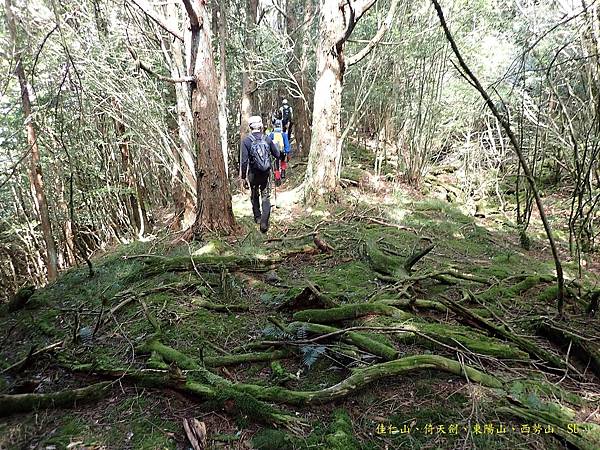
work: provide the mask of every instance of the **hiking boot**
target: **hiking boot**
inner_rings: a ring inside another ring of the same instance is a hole
[[[268,231],[269,225],[269,218],[267,217],[260,221],[260,230],[262,233],[266,233]]]
[[[254,220],[256,224],[259,224],[261,221],[261,217],[259,216],[260,217],[255,217]]]

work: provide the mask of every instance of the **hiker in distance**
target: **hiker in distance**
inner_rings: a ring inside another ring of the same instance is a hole
[[[281,107],[279,111],[279,117],[282,121],[283,132],[284,130],[288,134],[288,138],[291,139],[292,137],[293,115],[293,109],[288,103],[287,99],[283,99]]]
[[[250,132],[241,142],[240,174],[243,187],[249,184],[251,192],[251,201],[255,223],[260,223],[260,232],[267,233],[271,207],[270,202],[270,176],[272,167],[271,156],[275,159],[275,177],[277,182],[280,178],[279,166],[280,153],[273,141],[263,133],[263,123],[260,116],[251,116],[248,121]]]
[[[276,146],[280,153],[281,167],[281,178],[282,180],[286,178],[286,173],[289,156],[291,149],[290,143],[288,138],[288,134],[283,130],[282,120],[277,119],[274,123],[274,129],[270,132],[269,137],[273,142]],[[276,179],[276,185],[279,185],[279,180]]]

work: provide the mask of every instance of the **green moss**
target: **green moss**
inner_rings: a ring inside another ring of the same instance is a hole
[[[511,286],[504,286],[501,284],[493,287],[484,292],[477,295],[478,298],[483,301],[492,301],[501,298],[509,299],[516,297],[537,285],[544,282],[549,282],[553,280],[553,276],[531,275],[526,277],[521,281]]]
[[[345,297],[350,302],[357,302],[365,299],[376,287],[374,283],[376,278],[375,274],[368,265],[360,261],[354,261],[354,262],[339,264],[333,267],[322,269],[315,267],[308,267],[305,272],[305,276],[321,289],[322,292],[333,297]]]
[[[359,448],[359,444],[353,434],[351,419],[345,410],[338,409],[334,411],[332,415],[333,419],[332,423],[330,426],[330,433],[326,436],[325,441],[328,449],[335,450],[350,450]]]
[[[59,448],[65,448],[71,443],[77,441],[82,441],[88,445],[95,441],[89,440],[90,429],[86,422],[79,417],[67,415],[61,419],[61,423],[47,438],[43,440],[43,448],[53,445]]]
[[[253,436],[252,441],[253,447],[258,450],[292,450],[298,448],[300,444],[298,439],[283,431],[267,428],[260,431]]]

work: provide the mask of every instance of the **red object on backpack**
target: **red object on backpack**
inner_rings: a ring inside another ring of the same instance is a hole
[[[288,165],[286,161],[282,161],[281,164],[281,170],[286,170]]]
[[[279,170],[275,170],[275,180],[279,181],[281,178],[281,174]]]

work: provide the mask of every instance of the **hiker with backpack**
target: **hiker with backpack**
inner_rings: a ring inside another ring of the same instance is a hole
[[[248,121],[250,132],[241,142],[240,176],[244,185],[249,184],[251,192],[251,201],[255,223],[260,223],[261,232],[266,233],[269,226],[270,208],[270,176],[272,167],[271,156],[275,159],[275,178],[277,182],[280,178],[280,153],[277,147],[269,137],[263,134],[263,124],[261,116],[251,116]]]
[[[281,167],[281,178],[282,180],[286,178],[286,173],[289,156],[291,149],[287,133],[283,129],[282,120],[277,119],[274,124],[274,128],[269,135],[269,137],[273,142],[276,146],[280,153]],[[278,185],[278,180],[276,180],[276,185]]]
[[[292,135],[293,117],[293,112],[292,108],[288,103],[287,99],[283,99],[281,107],[279,111],[279,116],[282,121],[283,130],[288,134],[288,138],[291,139]]]

